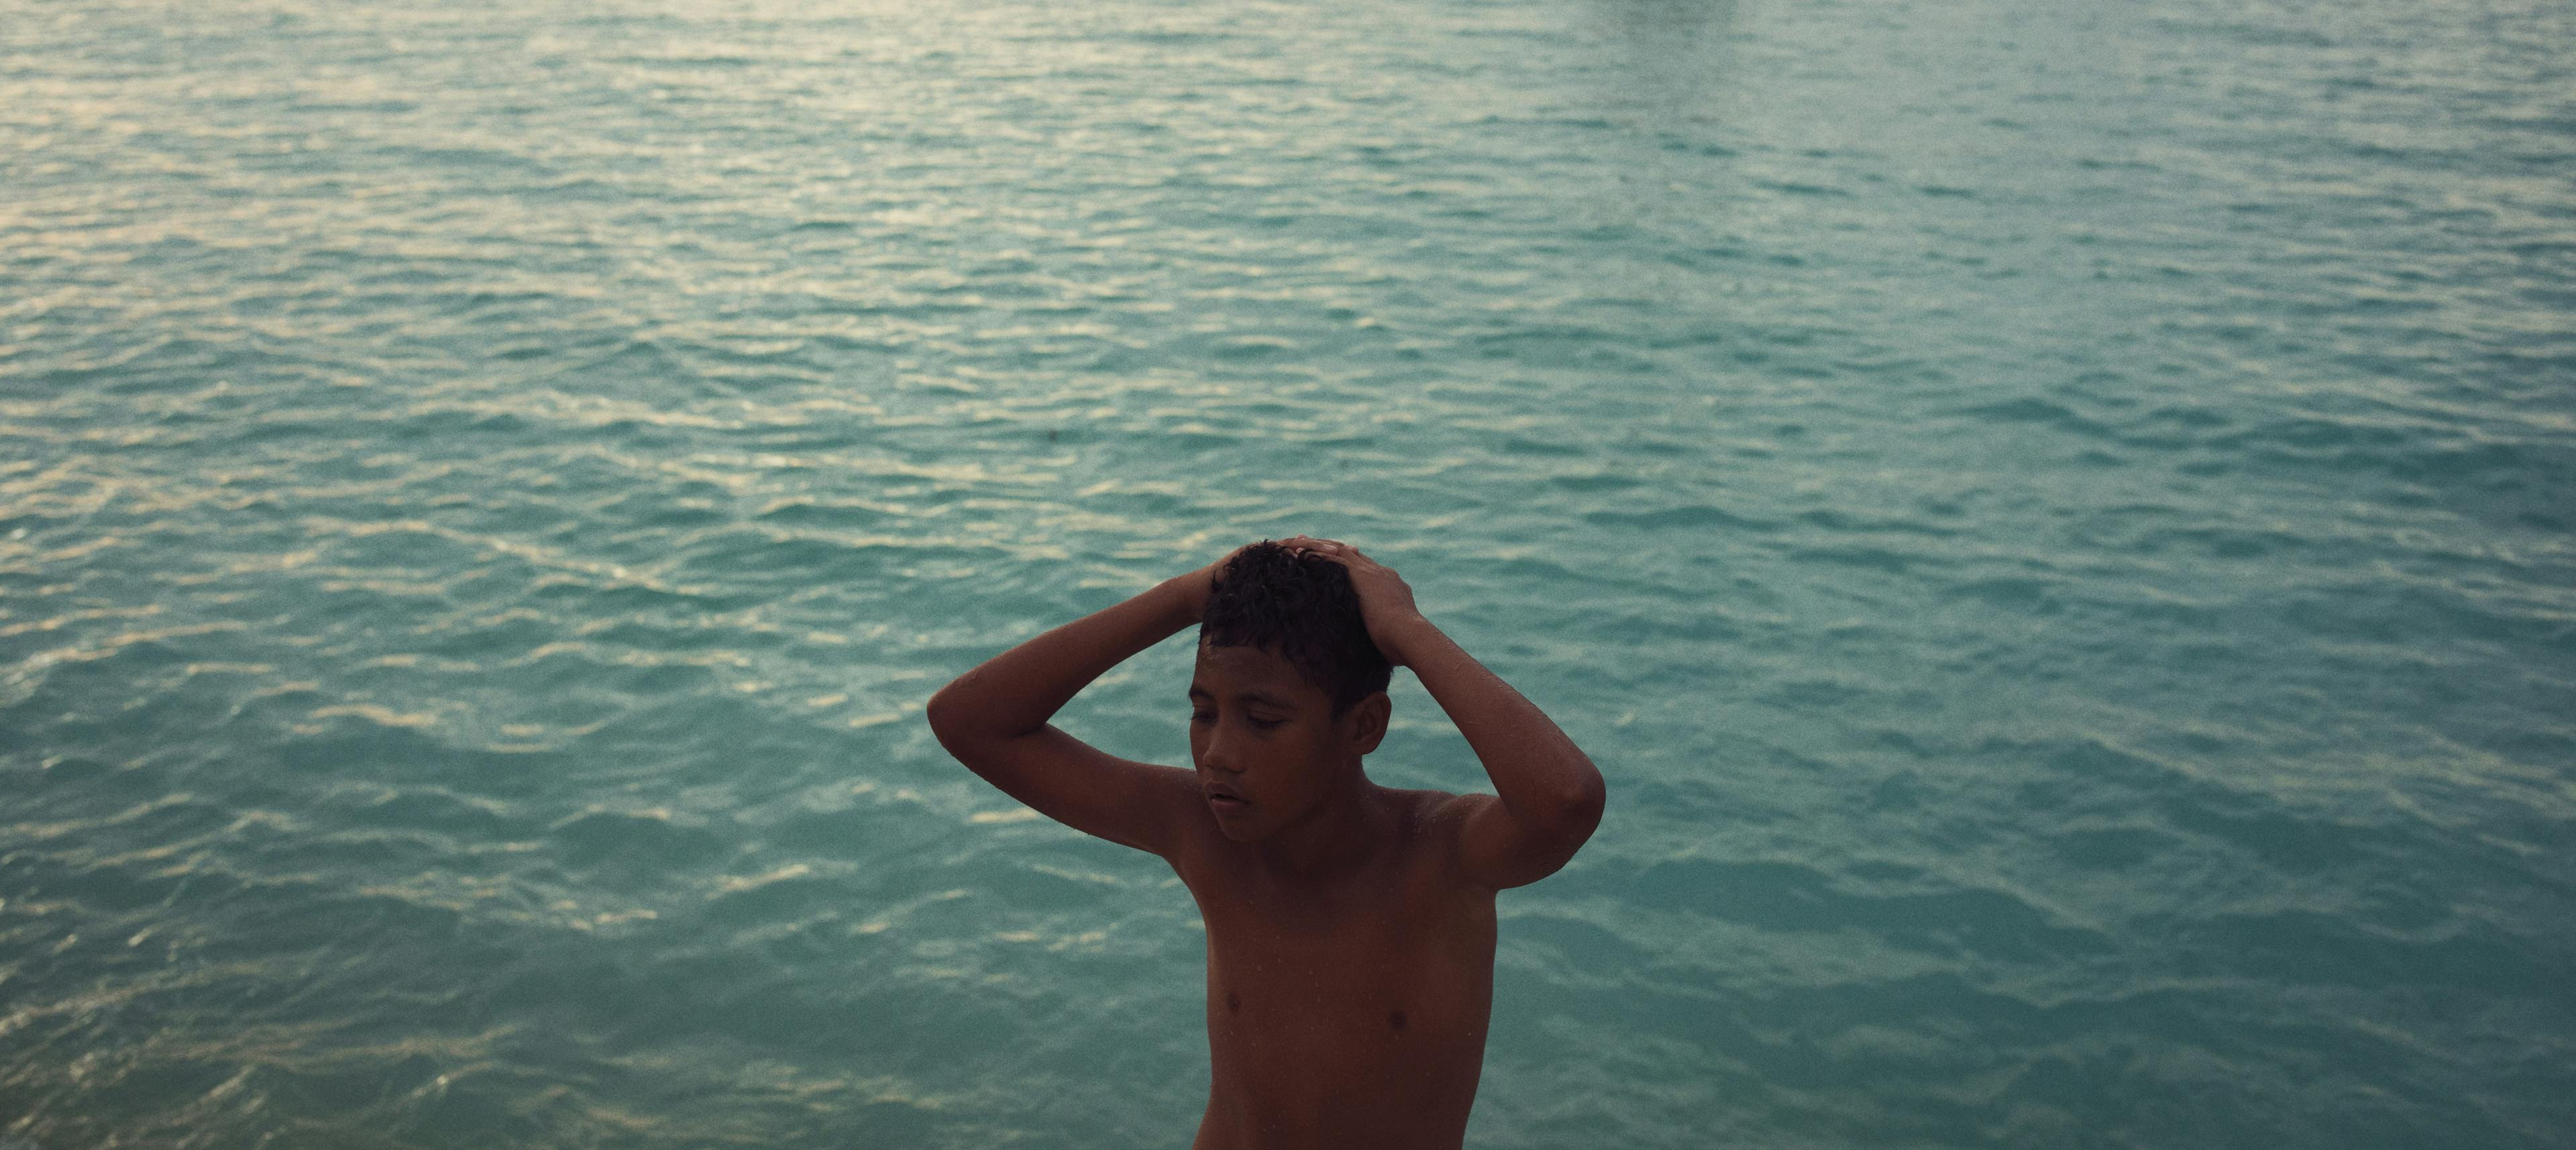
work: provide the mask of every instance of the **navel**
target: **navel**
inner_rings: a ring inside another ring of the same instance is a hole
[[[1227,1009],[1230,1015],[1239,1011],[1240,1001],[1238,994],[1232,992],[1228,992],[1225,999]]]
[[[1402,1009],[1389,1011],[1388,1020],[1392,1028],[1397,1031],[1403,1031],[1407,1025],[1407,1017]]]

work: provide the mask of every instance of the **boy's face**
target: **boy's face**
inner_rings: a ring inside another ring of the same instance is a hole
[[[1382,720],[1372,732],[1367,717],[1375,700],[1363,700],[1335,722],[1327,695],[1276,654],[1246,646],[1212,647],[1201,641],[1189,694],[1192,716],[1189,729],[1192,758],[1203,788],[1229,787],[1245,800],[1239,804],[1208,801],[1223,834],[1238,842],[1258,841],[1340,799],[1346,788],[1346,776],[1383,733]]]

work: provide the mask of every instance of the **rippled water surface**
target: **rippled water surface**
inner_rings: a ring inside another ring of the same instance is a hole
[[[1434,620],[1555,716],[1611,781],[1608,819],[1572,867],[1503,898],[1494,1028],[1469,1143],[1489,1147],[2546,1147],[2576,1125],[2576,144],[2576,9],[2562,2],[1533,0],[1270,3],[0,2],[0,1143],[24,1147],[1181,1147],[1206,1097],[1200,923],[1161,862],[1038,819],[944,757],[920,717],[932,689],[1003,647],[1263,536],[1347,537],[1401,570]],[[1114,752],[1183,764],[1187,651],[1173,641],[1101,680],[1062,721]],[[1380,783],[1487,790],[1479,765],[1427,695],[1401,674]]]

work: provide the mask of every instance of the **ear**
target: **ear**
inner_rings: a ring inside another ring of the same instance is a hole
[[[1375,692],[1355,703],[1342,719],[1342,726],[1355,754],[1365,755],[1374,751],[1382,740],[1387,729],[1391,713],[1391,698],[1383,691]]]

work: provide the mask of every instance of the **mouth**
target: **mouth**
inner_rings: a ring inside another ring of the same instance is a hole
[[[1207,790],[1207,800],[1212,809],[1219,813],[1237,813],[1249,807],[1249,802],[1228,788],[1220,785]]]

